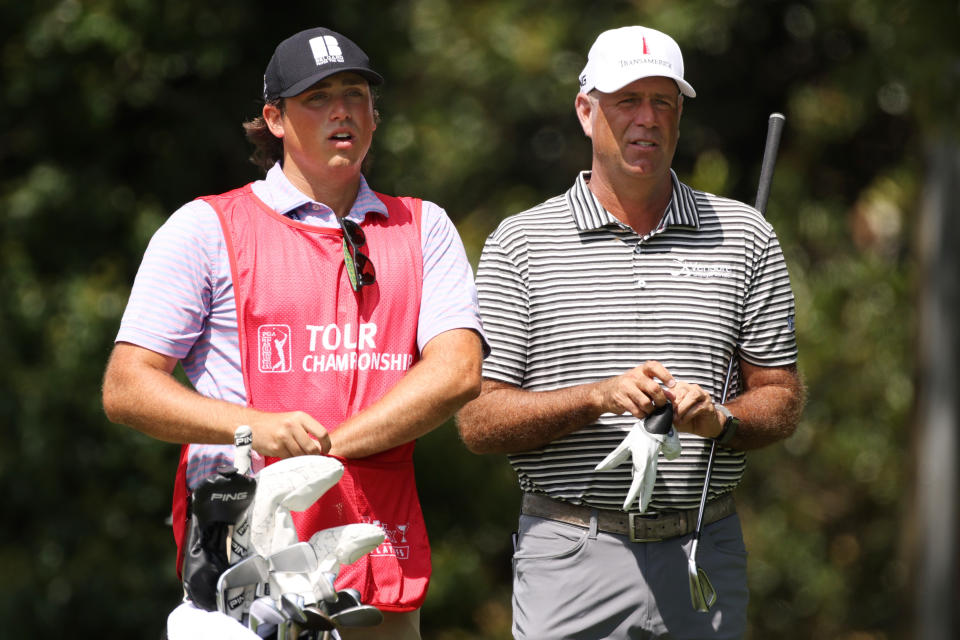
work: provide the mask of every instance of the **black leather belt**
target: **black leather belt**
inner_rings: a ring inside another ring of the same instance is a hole
[[[696,527],[698,509],[679,511],[670,511],[646,515],[606,509],[596,509],[585,506],[580,506],[554,499],[542,494],[524,493],[521,508],[523,514],[554,520],[582,527],[589,528],[592,513],[597,510],[597,528],[601,531],[628,536],[631,542],[655,542],[692,533]],[[732,515],[737,511],[732,493],[728,493],[706,503],[703,520],[705,525]]]

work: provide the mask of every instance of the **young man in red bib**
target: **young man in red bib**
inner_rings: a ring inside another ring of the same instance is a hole
[[[188,495],[199,481],[232,458],[233,433],[239,424],[252,426],[255,470],[281,457],[321,454],[335,456],[346,466],[342,480],[307,511],[294,515],[299,535],[304,540],[318,530],[355,522],[375,522],[387,537],[381,547],[341,570],[336,588],[358,588],[363,601],[385,612],[383,625],[351,631],[343,637],[419,638],[419,612],[430,578],[430,550],[414,482],[412,455],[415,439],[445,422],[459,407],[479,393],[481,364],[486,346],[478,313],[471,268],[452,222],[438,205],[414,198],[397,198],[373,192],[360,170],[378,123],[371,86],[383,83],[360,47],[336,32],[317,27],[293,35],[278,46],[265,72],[263,115],[243,125],[259,149],[254,157],[267,171],[265,178],[224,194],[197,199],[176,211],[151,240],[138,273],[105,376],[103,401],[108,417],[159,439],[183,444],[174,497],[174,530],[182,558]],[[179,362],[195,389],[185,388],[171,375]]]

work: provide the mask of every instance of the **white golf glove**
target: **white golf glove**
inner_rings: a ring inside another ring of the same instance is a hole
[[[627,511],[633,500],[638,499],[639,512],[644,513],[649,505],[656,478],[658,455],[661,451],[668,460],[674,459],[680,455],[682,447],[677,431],[671,427],[668,433],[663,435],[649,433],[644,426],[644,420],[638,420],[620,444],[595,467],[596,472],[614,469],[624,462],[628,457],[632,457],[632,470],[633,476],[630,489],[623,504],[623,510]]]

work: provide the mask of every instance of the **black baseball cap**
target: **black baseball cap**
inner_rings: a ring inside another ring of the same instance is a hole
[[[372,85],[383,84],[383,77],[371,68],[368,57],[360,47],[344,36],[329,29],[319,27],[302,31],[286,39],[279,44],[269,62],[264,77],[264,101],[269,101],[297,95],[324,78],[337,73],[351,71],[363,76]]]

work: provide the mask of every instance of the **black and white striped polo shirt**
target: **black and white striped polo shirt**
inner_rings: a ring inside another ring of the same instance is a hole
[[[785,366],[795,363],[794,301],[782,252],[772,226],[752,206],[689,188],[672,175],[673,197],[658,228],[642,237],[618,221],[601,206],[587,186],[590,172],[582,172],[568,193],[554,197],[529,210],[505,219],[486,241],[477,272],[480,309],[492,353],[484,362],[484,376],[532,391],[553,390],[616,376],[648,360],[659,360],[676,378],[701,385],[719,403],[729,360],[737,344],[745,360],[759,366]],[[541,491],[555,498],[610,509],[620,509],[632,481],[629,462],[604,473],[592,469],[620,442],[635,421],[634,417],[605,414],[599,420],[539,449],[508,456],[524,491]],[[710,441],[684,432],[682,455],[674,460],[660,459],[650,510],[695,508],[699,504]],[[744,453],[719,447],[715,458],[710,497],[732,490],[739,482],[744,468]],[[734,398],[738,384],[735,375],[729,395]]]

